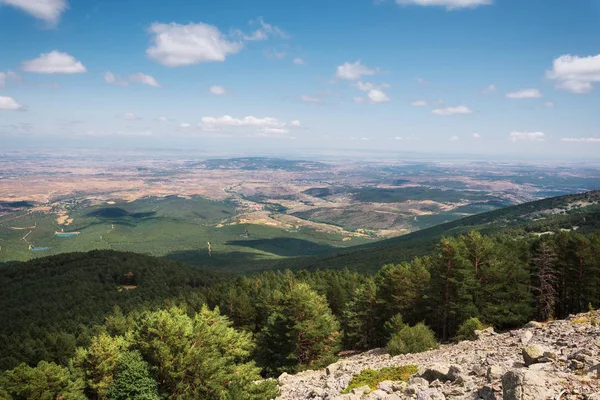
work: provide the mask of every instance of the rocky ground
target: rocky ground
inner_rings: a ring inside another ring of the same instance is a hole
[[[382,348],[346,358],[319,371],[307,371],[294,375],[283,374],[279,377],[280,393],[278,400],[312,399],[319,400],[397,400],[401,399],[440,400],[448,399],[519,400],[550,399],[555,400],[579,399],[600,400],[600,312],[576,315],[564,320],[545,323],[530,322],[522,329],[500,334],[494,332],[491,328],[478,332],[479,340],[441,346],[437,349],[423,353],[390,357]],[[406,382],[382,381],[375,391],[365,387],[355,389],[349,394],[341,394],[354,375],[366,369],[375,369],[411,364],[419,366],[419,373]]]

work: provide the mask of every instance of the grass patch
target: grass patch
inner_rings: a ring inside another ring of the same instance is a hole
[[[404,366],[387,367],[380,370],[372,370],[370,369],[364,370],[359,374],[354,375],[348,386],[342,393],[344,394],[349,393],[352,389],[364,386],[369,386],[371,390],[375,390],[379,383],[387,380],[394,381],[408,381],[410,377],[418,372],[418,366],[414,365],[406,365]]]
[[[584,316],[580,316],[570,322],[572,326],[573,325],[578,324],[582,324],[590,322],[590,320],[589,318]]]

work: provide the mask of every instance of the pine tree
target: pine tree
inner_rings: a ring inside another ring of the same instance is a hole
[[[378,329],[377,301],[377,286],[373,280],[369,279],[368,281],[356,289],[352,300],[348,303],[343,317],[344,339],[344,343],[347,348],[358,349],[366,349],[374,347],[380,342],[380,337],[381,329]]]
[[[294,283],[284,295],[279,304],[275,306],[259,338],[258,358],[268,373],[272,375],[284,372],[292,372],[305,368],[316,368],[333,361],[338,348],[340,337],[338,322],[331,312],[324,297],[319,295],[306,284],[302,283]]]
[[[157,383],[150,374],[148,366],[138,351],[128,351],[121,356],[118,364],[114,381],[108,392],[107,399],[110,400],[160,400]]]
[[[557,257],[553,249],[544,241],[540,241],[536,254],[532,260],[535,267],[535,275],[537,278],[537,285],[535,289],[537,293],[537,311],[539,320],[547,320],[553,318],[556,312],[556,307],[558,300],[558,289],[557,291],[558,279],[557,274],[554,268],[557,261]]]
[[[57,399],[72,400],[85,400],[86,397],[83,392],[83,381],[73,376],[68,368],[60,366],[54,363],[50,363],[42,361],[34,368],[23,363],[12,370],[6,372],[0,378],[0,395],[4,392],[8,398],[28,400],[53,400]]]

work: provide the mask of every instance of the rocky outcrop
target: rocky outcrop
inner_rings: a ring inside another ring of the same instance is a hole
[[[600,399],[600,323],[600,312],[577,315],[565,320],[542,324],[530,322],[523,329],[499,334],[490,330],[478,331],[479,340],[442,346],[429,352],[391,357],[382,348],[344,358],[320,371],[307,371],[294,375],[285,374],[279,378],[280,391],[279,400],[400,400],[407,399],[430,400],[477,400],[537,400]],[[411,364],[419,366],[419,372],[407,382],[383,381],[373,390],[367,386],[353,389],[351,393],[341,395],[353,376],[366,369],[376,369]]]

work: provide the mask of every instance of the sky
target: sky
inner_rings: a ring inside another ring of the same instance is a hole
[[[0,0],[0,150],[33,147],[196,149],[205,152],[248,152],[283,153],[307,149],[329,152],[360,150],[531,157],[600,158],[600,0],[221,0],[217,1],[161,0]]]

